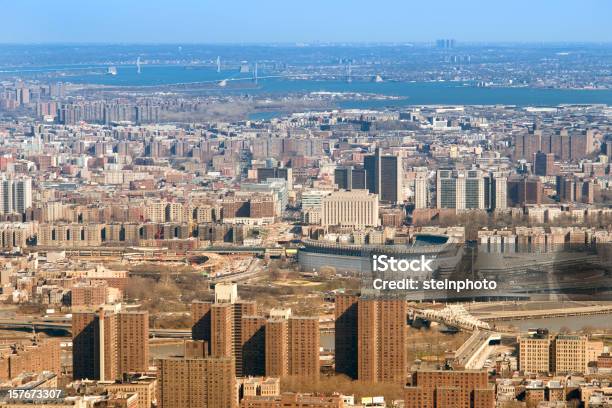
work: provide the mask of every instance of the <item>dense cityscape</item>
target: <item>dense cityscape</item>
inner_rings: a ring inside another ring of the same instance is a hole
[[[608,43],[476,43],[448,37],[424,42],[368,43],[332,42],[224,45],[146,44],[0,44],[0,407],[95,408],[612,408],[612,46]]]

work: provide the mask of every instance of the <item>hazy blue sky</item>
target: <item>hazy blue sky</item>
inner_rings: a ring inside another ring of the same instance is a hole
[[[0,5],[0,43],[52,42],[163,42],[170,43],[271,42],[354,41],[358,42],[431,41],[439,37],[451,37],[461,41],[612,41],[612,1],[608,0],[319,0],[236,0],[230,1],[180,0],[3,0]]]

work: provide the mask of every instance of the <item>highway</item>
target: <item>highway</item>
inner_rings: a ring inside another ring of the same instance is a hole
[[[235,273],[216,276],[211,279],[212,283],[226,282],[230,282],[244,280],[251,278],[257,275],[264,270],[260,267],[262,260],[255,257],[249,266],[246,271],[242,272]]]
[[[0,330],[32,330],[34,327],[37,331],[52,330],[65,331],[67,335],[71,332],[72,324],[70,320],[65,318],[60,319],[40,318],[35,318],[33,319],[0,319]],[[191,338],[191,329],[162,329],[150,328],[149,331],[150,337],[157,338]]]
[[[455,368],[466,369],[482,369],[485,363],[487,358],[494,349],[491,345],[491,341],[500,341],[502,336],[498,333],[487,331],[475,330],[472,335],[455,353],[453,364]]]

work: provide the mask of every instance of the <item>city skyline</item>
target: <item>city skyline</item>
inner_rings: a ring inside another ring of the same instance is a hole
[[[4,3],[4,15],[17,17],[26,14],[37,24],[24,31],[21,18],[6,18],[0,29],[0,43],[112,43],[214,44],[241,43],[286,43],[374,43],[431,42],[438,38],[454,38],[463,42],[612,42],[612,30],[608,29],[606,18],[612,11],[612,4],[602,0],[553,2],[549,1],[535,3],[524,0],[514,2],[513,7],[491,6],[488,2],[477,0],[459,3],[445,0],[433,7],[426,3],[408,3],[392,0],[385,0],[372,7],[371,3],[361,0],[349,2],[344,0],[331,3],[318,0],[307,4],[275,1],[260,3],[237,1],[230,7],[221,7],[215,2],[178,1],[169,6],[158,0],[149,3],[147,9],[137,4],[127,4],[114,0],[98,4],[90,4],[86,13],[75,0],[63,0],[59,6],[30,1]],[[522,28],[517,31],[517,21]]]
[[[609,27],[612,1],[487,2],[483,0],[421,2],[346,0],[220,2],[190,0],[134,2],[60,0],[52,4],[28,0],[3,5],[0,27],[0,407],[131,408],[612,408],[612,31]]]

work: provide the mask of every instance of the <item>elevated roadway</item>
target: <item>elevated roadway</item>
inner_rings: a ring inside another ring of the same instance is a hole
[[[71,335],[72,327],[71,319],[67,318],[58,319],[58,318],[32,318],[28,319],[0,319],[0,330],[10,330],[45,331],[49,330],[54,331],[60,331],[65,332],[66,335]],[[162,329],[150,328],[149,331],[150,337],[155,338],[191,338],[191,329]]]

